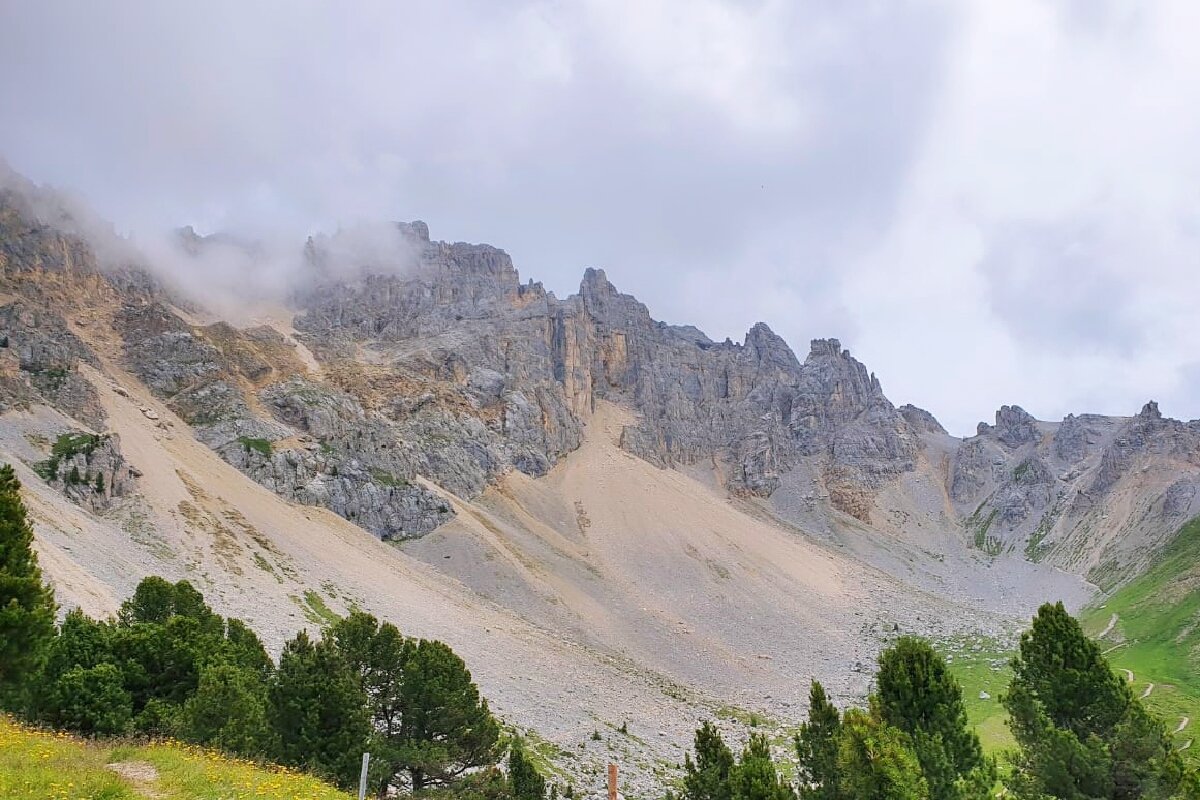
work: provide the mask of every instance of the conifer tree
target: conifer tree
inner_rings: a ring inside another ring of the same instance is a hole
[[[695,760],[689,754],[685,754],[685,774],[683,780],[682,800],[730,800],[732,793],[730,777],[735,765],[735,757],[724,741],[718,729],[709,721],[705,721],[696,732],[694,740]]]
[[[1120,722],[1132,700],[1132,694],[1126,682],[1110,668],[1096,643],[1084,634],[1078,623],[1060,603],[1042,605],[1034,618],[1030,629],[1022,635],[1018,655],[1013,661],[1013,685],[1029,692],[1055,727],[1068,730],[1082,741],[1093,735],[1105,736]]]
[[[516,800],[545,800],[546,794],[546,780],[537,770],[529,759],[525,756],[523,744],[518,737],[511,745],[508,767],[508,779],[511,796]]]
[[[33,546],[33,531],[19,492],[20,484],[11,465],[0,466],[0,707],[20,711],[27,703],[27,691],[34,676],[39,669],[54,634],[55,603],[52,589],[44,583]]]
[[[330,627],[327,635],[342,655],[367,699],[374,734],[372,745],[373,761],[377,766],[371,771],[379,784],[378,791],[380,797],[385,797],[390,789],[397,784],[401,772],[405,771],[409,750],[404,739],[402,725],[404,706],[403,689],[406,663],[418,643],[402,636],[394,625],[380,622],[373,616],[356,610]]]
[[[500,728],[461,658],[447,645],[438,641],[422,640],[411,648],[405,661],[400,696],[401,712],[398,750],[402,766],[408,772],[413,792],[436,786],[446,786],[471,769],[495,764],[498,758]]]
[[[274,669],[274,665],[261,640],[254,631],[241,620],[233,617],[226,620],[224,659],[233,665],[256,674],[262,679],[268,678]]]
[[[882,721],[876,713],[870,713],[857,709],[850,709],[844,714],[839,746],[839,767],[841,796],[855,800],[928,800],[929,790],[918,760],[910,745],[907,735]]]
[[[90,668],[73,667],[58,678],[52,688],[54,698],[49,719],[56,726],[87,735],[115,735],[127,732],[132,718],[132,708],[130,698],[124,687],[121,672],[112,663],[103,663]]]
[[[183,705],[178,722],[178,735],[185,740],[216,747],[242,755],[253,755],[269,750],[269,738],[266,720],[266,687],[260,674],[231,664],[218,664],[203,670],[197,690]]]
[[[730,783],[732,800],[795,800],[795,796],[790,786],[780,778],[770,752],[768,740],[761,734],[753,734],[750,739],[738,763],[731,773]]]
[[[345,661],[331,644],[323,642],[314,643],[303,630],[285,645],[268,691],[267,717],[275,740],[275,756],[282,764],[300,767],[332,779],[342,787],[356,783],[362,754],[366,748],[370,734],[365,697]]]
[[[163,623],[175,613],[175,587],[160,576],[147,576],[138,583],[132,596],[123,602],[118,613],[118,620],[126,626],[138,623]]]
[[[879,657],[877,707],[882,721],[908,735],[927,782],[932,800],[961,800],[960,787],[970,774],[977,770],[990,771],[977,735],[969,728],[961,687],[948,670],[944,659],[926,641],[912,637],[902,637]]]
[[[836,800],[840,797],[839,790],[838,755],[841,720],[838,710],[828,699],[822,685],[814,679],[810,688],[808,717],[794,741],[798,759],[797,771],[799,796],[803,800]]]
[[[1059,603],[1042,605],[1021,641],[1018,654],[1013,661],[1013,678],[1003,700],[1018,748],[1007,784],[1010,793],[1017,798],[1102,798],[1116,800],[1187,796],[1190,779],[1161,722],[1149,714],[1133,695],[1125,681],[1110,669],[1097,644],[1085,635],[1076,620]]]

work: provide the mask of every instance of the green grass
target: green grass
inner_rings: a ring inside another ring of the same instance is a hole
[[[375,482],[381,485],[394,488],[403,488],[408,486],[409,482],[405,479],[397,476],[392,473],[382,469],[371,467],[369,471],[372,478]]]
[[[1082,619],[1087,631],[1095,636],[1104,629],[1114,612],[1119,616],[1116,626],[1103,642],[1110,647],[1121,645],[1106,655],[1114,668],[1131,670],[1135,675],[1134,690],[1139,697],[1151,681],[1156,686],[1144,704],[1165,720],[1170,730],[1174,730],[1183,715],[1190,717],[1193,723],[1175,739],[1180,745],[1197,735],[1200,725],[1200,517],[1186,524],[1148,570],[1084,614]],[[1200,763],[1200,752],[1194,744],[1185,754],[1195,763]]]
[[[10,800],[143,800],[147,795],[172,800],[349,800],[350,796],[315,778],[284,770],[269,768],[179,743],[136,745],[76,739],[66,735],[33,730],[0,716],[0,797]],[[137,762],[154,767],[157,777],[140,784],[119,775],[107,766],[117,762]]]
[[[338,622],[341,618],[338,614],[328,607],[321,595],[313,590],[306,590],[302,598],[292,595],[292,599],[301,609],[309,621],[322,627],[328,627]]]
[[[1006,690],[1012,674],[1009,662],[1014,653],[1002,643],[986,639],[959,641],[953,649],[947,644],[935,643],[935,647],[950,659],[949,668],[962,687],[969,723],[977,732],[986,752],[994,754],[1014,746],[1014,741],[1006,723],[1007,715],[1000,701],[1001,694]],[[980,697],[982,691],[990,696],[987,700]]]
[[[241,443],[247,452],[254,451],[266,457],[270,457],[273,451],[271,441],[263,438],[255,438],[244,436],[240,436],[237,441]]]

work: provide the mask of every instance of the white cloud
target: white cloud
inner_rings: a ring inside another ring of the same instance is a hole
[[[584,266],[604,266],[615,283],[671,322],[695,322],[716,338],[737,337],[762,318],[804,353],[809,337],[837,336],[878,373],[892,399],[927,406],[959,433],[1003,403],[1018,402],[1044,418],[1082,410],[1130,413],[1152,395],[1179,416],[1200,416],[1197,338],[1190,321],[1200,298],[1195,262],[1200,223],[1200,49],[1193,46],[1200,5],[1102,0],[857,3],[691,0],[404,4],[369,2],[348,7],[320,2],[173,4],[51,1],[0,12],[0,153],[33,179],[76,188],[125,232],[192,224],[204,232],[225,228],[283,238],[373,219],[427,219],[435,237],[491,242],[510,250],[523,272],[562,293],[574,289]]]

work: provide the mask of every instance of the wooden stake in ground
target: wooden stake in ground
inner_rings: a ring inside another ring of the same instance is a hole
[[[613,763],[608,763],[608,800],[617,800],[617,778],[618,774],[617,765]]]

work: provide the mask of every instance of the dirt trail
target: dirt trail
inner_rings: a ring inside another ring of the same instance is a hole
[[[1181,733],[1185,729],[1186,729],[1190,722],[1190,718],[1187,716],[1183,716],[1177,727],[1173,732],[1175,734]]]
[[[1149,697],[1156,685],[1152,682],[1147,685],[1140,697],[1140,699],[1144,699]]]
[[[1121,671],[1126,675],[1127,681],[1131,684],[1135,682],[1135,675],[1133,671],[1128,669],[1122,668]]]
[[[1191,747],[1193,743],[1193,739],[1190,739],[1182,745],[1178,750],[1180,752],[1187,750]]]
[[[152,764],[142,761],[126,761],[107,764],[108,769],[116,773],[126,780],[130,782],[138,793],[147,798],[161,798],[166,795],[154,788],[159,776],[157,770]]]
[[[1119,620],[1119,616],[1117,613],[1113,613],[1110,618],[1105,628],[1098,634],[1097,639],[1104,639],[1114,628]]]

